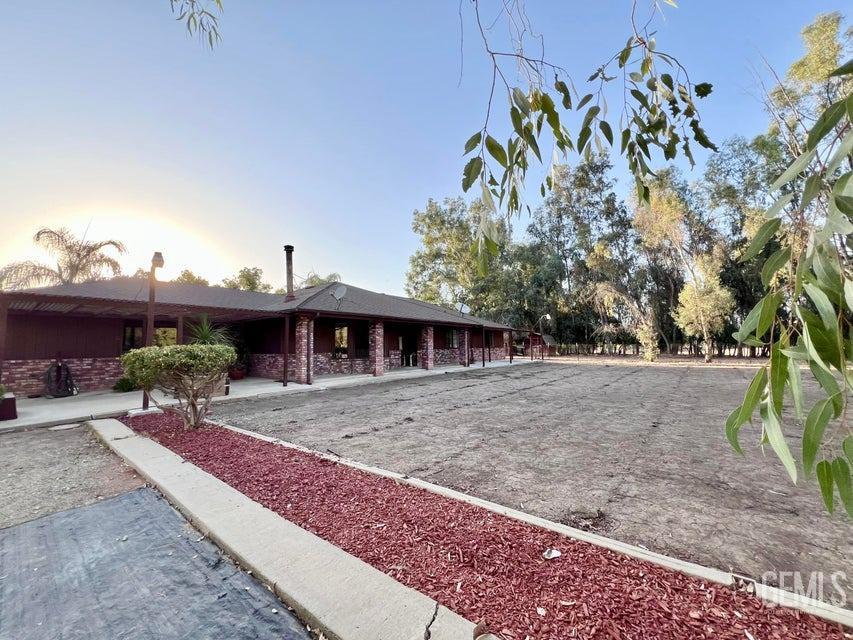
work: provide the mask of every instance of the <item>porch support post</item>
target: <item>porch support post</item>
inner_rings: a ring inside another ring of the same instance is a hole
[[[296,325],[296,381],[302,384],[312,384],[313,349],[313,319],[306,315],[298,315]]]
[[[486,334],[485,327],[483,324],[481,334],[482,339],[481,344],[481,355],[482,367],[486,367],[486,357],[485,350]]]
[[[529,334],[530,356],[530,360],[533,361],[534,357],[533,353],[534,351],[533,338],[533,334],[531,331]]]
[[[508,356],[511,364],[513,360],[511,333],[510,331],[504,331],[503,334],[504,348],[505,356],[509,355]]]
[[[373,376],[380,376],[384,374],[384,322],[372,319],[369,326],[369,359],[371,371]]]
[[[314,318],[309,318],[308,323],[308,340],[307,363],[307,381],[309,385],[313,383],[313,358],[314,336]]]
[[[461,333],[459,345],[460,360],[460,364],[466,367],[470,365],[470,332],[467,327],[459,332]]]
[[[183,344],[184,340],[184,315],[178,315],[176,322],[176,344]]]
[[[290,322],[290,314],[286,314],[284,318],[282,341],[283,367],[283,386],[287,386],[288,381],[289,353],[289,344]]]
[[[0,299],[0,382],[2,382],[3,376],[3,366],[5,358],[5,352],[6,338],[8,323],[8,301]]]
[[[419,356],[420,366],[425,369],[429,370],[434,368],[434,327],[430,325],[422,326],[420,337]]]

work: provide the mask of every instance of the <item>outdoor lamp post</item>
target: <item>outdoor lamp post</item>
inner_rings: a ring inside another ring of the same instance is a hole
[[[164,267],[164,259],[162,253],[158,251],[152,256],[151,267],[149,273],[149,296],[147,308],[147,316],[144,346],[152,346],[154,339],[154,309],[156,289],[156,277],[155,273],[156,269]],[[147,391],[143,391],[143,402],[142,407],[146,411],[149,407],[149,396]]]
[[[551,321],[551,316],[548,312],[540,317],[539,321],[540,335],[540,354],[542,359],[544,360],[544,345],[545,347],[544,339],[543,320]]]

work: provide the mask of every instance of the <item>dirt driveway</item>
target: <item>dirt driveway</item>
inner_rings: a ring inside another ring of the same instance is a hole
[[[792,486],[779,462],[756,447],[757,432],[743,433],[742,441],[749,442],[746,458],[733,453],[721,432],[725,417],[742,395],[754,369],[543,363],[310,393],[236,402],[216,407],[215,417],[228,423],[458,489],[524,511],[603,534],[673,556],[759,578],[770,571],[810,572],[847,572],[841,580],[850,602],[853,581],[851,524],[839,515],[831,518],[822,509],[814,482]],[[802,443],[792,435],[789,445],[798,449]]]
[[[143,486],[143,480],[104,447],[82,425],[69,429],[42,429],[0,435],[0,529],[52,513],[89,504]]]

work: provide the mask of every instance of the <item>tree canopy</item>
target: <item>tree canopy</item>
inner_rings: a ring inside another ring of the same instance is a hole
[[[235,276],[223,279],[222,286],[233,289],[261,292],[270,292],[274,288],[270,284],[263,282],[263,269],[256,267],[242,267]]]

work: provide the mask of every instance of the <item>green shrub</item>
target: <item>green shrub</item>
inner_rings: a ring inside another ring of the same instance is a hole
[[[178,405],[163,406],[151,395],[151,400],[161,409],[181,416],[185,428],[190,429],[201,425],[208,412],[212,396],[223,383],[227,370],[236,360],[236,353],[233,347],[220,344],[191,344],[159,347],[155,346],[132,350],[121,357],[126,376],[137,382],[141,388],[149,392],[158,389],[178,400]]]
[[[113,386],[113,390],[119,392],[127,392],[139,390],[140,387],[132,378],[125,376],[120,377]]]

